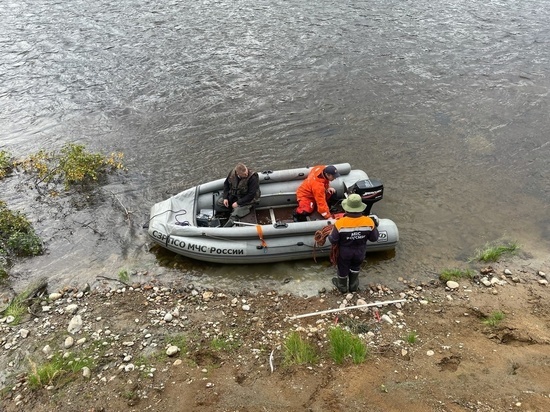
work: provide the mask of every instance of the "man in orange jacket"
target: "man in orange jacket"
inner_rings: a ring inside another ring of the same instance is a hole
[[[331,165],[328,166],[320,165],[312,168],[307,177],[297,190],[296,194],[298,203],[296,211],[296,219],[299,221],[305,221],[307,216],[313,213],[315,208],[324,219],[328,219],[331,215],[327,200],[336,192],[335,188],[329,187],[330,182],[334,180],[340,176],[335,166]]]

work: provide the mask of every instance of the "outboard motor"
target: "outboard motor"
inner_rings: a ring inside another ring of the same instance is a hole
[[[374,179],[366,179],[358,181],[348,189],[347,194],[351,194],[355,193],[360,195],[364,204],[368,205],[363,213],[368,216],[371,212],[372,205],[383,198],[383,185],[381,181]]]

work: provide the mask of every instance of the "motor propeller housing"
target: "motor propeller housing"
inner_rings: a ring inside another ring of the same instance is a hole
[[[383,199],[383,191],[384,189],[383,184],[380,180],[374,179],[364,179],[357,182],[350,187],[347,191],[348,195],[355,193],[360,195],[363,201],[367,206],[364,212],[365,215],[370,215],[373,204]]]

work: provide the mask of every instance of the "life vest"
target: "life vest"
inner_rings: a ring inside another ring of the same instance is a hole
[[[237,175],[235,170],[231,171],[229,177],[228,175],[228,180],[230,184],[229,196],[232,198],[240,199],[245,196],[248,192],[248,184],[249,180],[253,175],[258,176],[257,172],[253,171],[252,169],[248,169],[248,176],[245,178],[239,178]],[[253,200],[249,204],[255,203],[259,201],[261,194],[260,190],[258,189]]]

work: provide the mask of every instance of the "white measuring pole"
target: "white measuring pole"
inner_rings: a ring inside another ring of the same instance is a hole
[[[337,312],[352,309],[362,308],[382,305],[386,305],[390,304],[406,302],[406,299],[399,300],[387,301],[376,302],[368,304],[352,306],[347,307],[343,308],[333,309],[323,311],[304,314],[290,317],[291,320],[301,318],[318,315]]]

